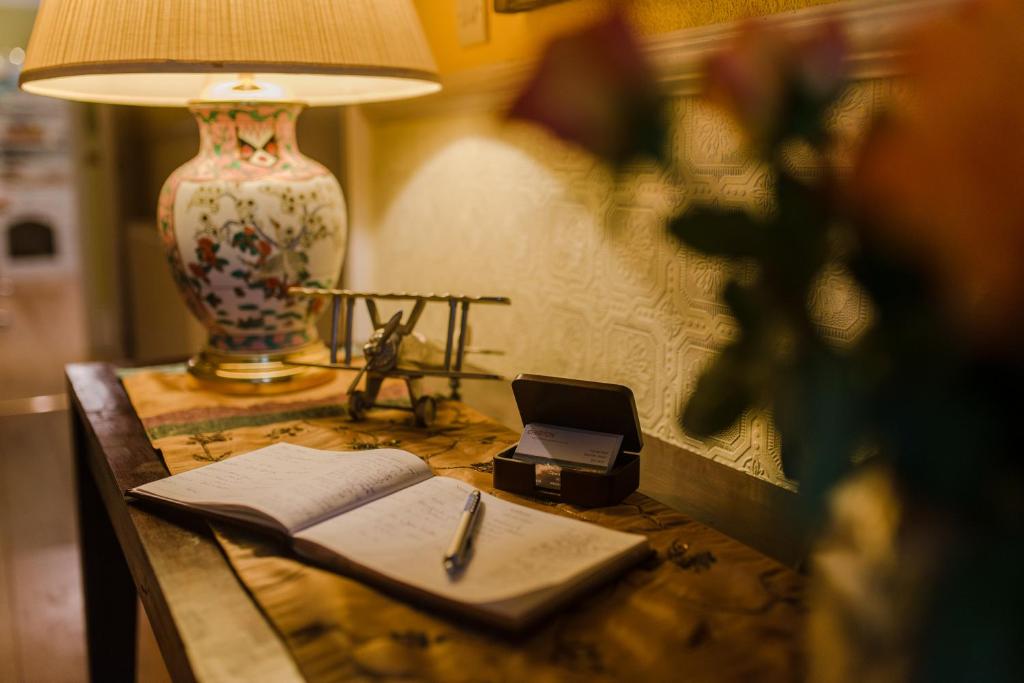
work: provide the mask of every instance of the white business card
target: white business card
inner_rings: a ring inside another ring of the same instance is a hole
[[[622,435],[534,423],[525,426],[514,456],[524,460],[585,468],[604,473],[610,471],[619,452],[623,439]]]

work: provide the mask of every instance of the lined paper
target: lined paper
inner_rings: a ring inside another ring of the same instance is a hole
[[[458,601],[481,604],[520,596],[568,581],[646,543],[644,536],[624,533],[521,506],[484,493],[482,517],[477,522],[472,556],[462,575],[453,581],[441,562],[472,486],[448,477],[435,477],[303,530],[295,538],[351,560],[395,580]]]
[[[431,477],[430,467],[414,454],[396,449],[381,449],[353,452],[331,452],[283,442],[141,486],[139,491],[189,505],[211,509],[240,507],[255,511],[277,522],[282,528],[291,533]]]

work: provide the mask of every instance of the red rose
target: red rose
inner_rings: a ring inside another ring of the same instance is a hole
[[[664,157],[667,132],[663,97],[658,86],[656,76],[621,10],[614,10],[603,20],[579,32],[556,39],[549,44],[535,73],[508,112],[508,118],[530,121],[541,125],[560,138],[579,145],[611,164],[620,165],[634,157],[645,154],[660,159]]]
[[[813,110],[826,106],[838,93],[846,80],[848,46],[844,31],[837,21],[829,21],[819,25],[811,32],[802,36],[786,33],[760,22],[749,22],[742,27],[730,47],[710,58],[705,67],[705,86],[707,98],[730,113],[745,131],[754,147],[762,151],[768,151],[785,136],[796,133],[805,135],[808,131],[793,127],[794,121],[800,119],[800,108],[809,107]]]

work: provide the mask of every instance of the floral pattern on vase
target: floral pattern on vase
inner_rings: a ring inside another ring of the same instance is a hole
[[[301,104],[236,104],[212,103],[195,105],[191,109],[200,126],[200,150],[197,156],[176,170],[163,185],[158,208],[158,225],[175,280],[191,311],[209,331],[209,348],[221,352],[245,354],[287,353],[317,340],[314,324],[322,308],[320,299],[293,299],[287,292],[290,286],[331,287],[336,283],[344,255],[346,228],[345,204],[339,183],[326,168],[298,152],[294,126]]]

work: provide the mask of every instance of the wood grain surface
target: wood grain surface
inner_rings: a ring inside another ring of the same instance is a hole
[[[304,676],[312,681],[413,679],[453,681],[479,680],[482,671],[492,680],[576,681],[673,680],[684,670],[688,680],[792,680],[799,677],[802,658],[803,578],[781,564],[720,533],[639,493],[615,507],[590,510],[542,503],[497,492],[520,503],[623,530],[647,534],[658,556],[566,609],[524,637],[513,639],[393,598],[350,578],[302,564],[277,542],[219,525],[215,535],[241,580],[287,644]],[[353,423],[343,414],[345,372],[332,384],[286,396],[237,398],[205,393],[184,374],[142,372],[124,379],[150,439],[159,447],[171,472],[186,471],[281,440],[322,448],[346,451],[385,446],[405,448],[426,460],[437,474],[456,477],[489,491],[491,456],[518,439],[518,434],[455,402],[442,403],[438,423],[429,430],[414,428],[410,414],[395,410],[374,411],[364,422]]]
[[[123,491],[168,474],[146,437],[111,366],[104,364],[77,364],[66,369],[76,422],[78,456],[95,482],[155,634],[168,669],[175,681],[296,681],[302,679],[286,648],[243,588],[205,526],[192,519],[159,517],[124,503]],[[90,594],[85,595],[88,609],[104,612],[103,604],[90,604]]]

